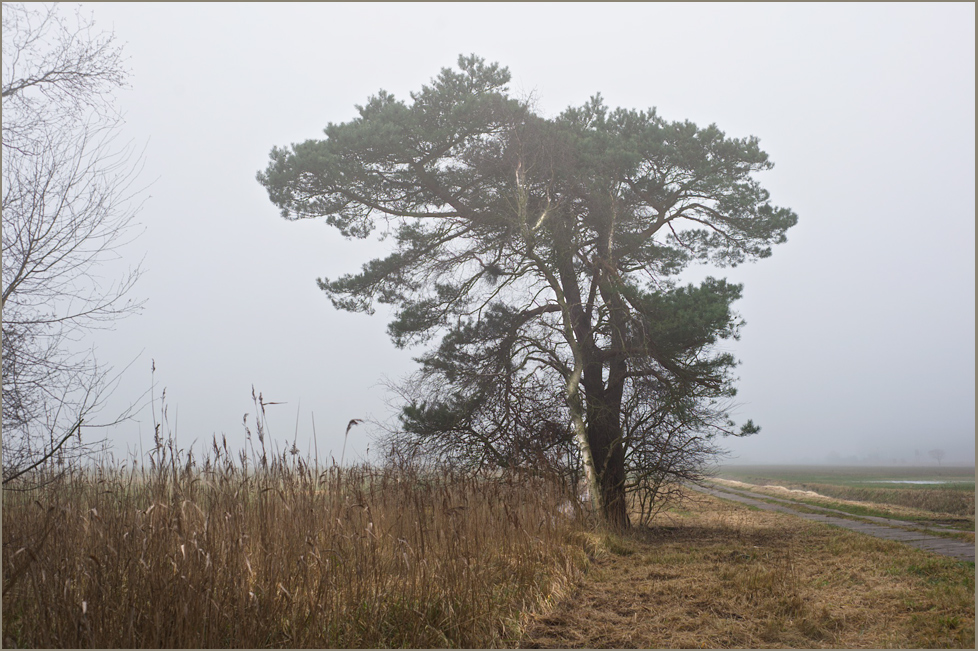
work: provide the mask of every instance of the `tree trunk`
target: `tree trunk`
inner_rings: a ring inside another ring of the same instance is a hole
[[[601,487],[601,512],[606,523],[614,530],[625,530],[631,526],[627,510],[625,486],[625,457],[620,420],[621,414],[620,394],[616,397],[616,391],[602,391],[597,395],[587,394],[587,428],[588,440]]]

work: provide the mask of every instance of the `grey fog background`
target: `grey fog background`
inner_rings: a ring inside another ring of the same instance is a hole
[[[944,465],[973,465],[975,449],[975,4],[400,4],[194,4],[84,3],[101,29],[114,30],[130,57],[132,89],[118,96],[126,121],[124,137],[146,148],[142,181],[152,184],[139,219],[145,232],[122,252],[122,264],[144,260],[145,274],[135,292],[148,301],[143,313],[93,337],[101,361],[121,369],[132,361],[104,416],[147,393],[155,360],[156,397],[166,387],[169,422],[183,448],[225,435],[234,448],[244,444],[243,413],[253,413],[252,386],[271,402],[267,414],[273,441],[311,452],[314,417],[320,457],[338,456],[350,418],[389,418],[384,378],[395,380],[410,372],[419,350],[397,351],[385,334],[386,314],[367,316],[336,312],[315,285],[315,278],[350,272],[385,250],[381,242],[347,242],[322,222],[289,223],[281,219],[255,178],[272,148],[321,136],[324,125],[354,118],[355,107],[382,88],[403,99],[466,52],[510,67],[514,93],[533,96],[541,113],[552,116],[600,91],[610,107],[655,108],[667,119],[716,124],[730,136],[757,135],[777,167],[761,177],[775,204],[794,208],[801,221],[770,259],[731,270],[692,271],[688,279],[721,274],[746,285],[738,310],[747,323],[741,340],[727,345],[741,360],[738,422],[751,418],[763,428],[759,436],[727,442],[736,462],[917,461],[933,464],[926,451],[945,449]],[[148,410],[108,432],[118,457],[150,447],[153,424]],[[351,429],[346,460],[367,455],[368,429]]]

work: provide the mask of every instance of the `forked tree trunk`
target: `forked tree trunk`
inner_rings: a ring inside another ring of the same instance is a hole
[[[625,486],[625,455],[620,421],[621,413],[621,391],[606,391],[593,386],[591,390],[584,389],[588,397],[586,411],[581,400],[580,366],[577,371],[568,378],[566,388],[574,432],[584,467],[592,506],[604,523],[614,530],[625,530],[631,526],[627,510]]]
[[[594,457],[589,439],[580,392],[581,365],[581,358],[578,347],[572,345],[575,355],[575,369],[566,382],[566,398],[570,411],[575,440],[578,446],[584,468],[591,505],[595,512],[601,513],[604,492],[599,479],[599,473],[594,461]],[[572,337],[568,338],[573,342]]]
[[[625,483],[625,458],[620,421],[620,403],[604,395],[593,398],[588,394],[588,422],[587,429],[589,445],[600,482],[601,513],[606,524],[614,530],[624,530],[631,527],[627,509]]]

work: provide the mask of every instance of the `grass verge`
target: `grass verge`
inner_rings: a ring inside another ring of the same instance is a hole
[[[695,497],[685,508],[665,512],[655,526],[626,539],[599,546],[588,580],[551,612],[534,618],[520,644],[525,647],[568,648],[974,648],[974,564],[958,562],[900,544],[806,521],[789,515],[747,508],[704,495]]]

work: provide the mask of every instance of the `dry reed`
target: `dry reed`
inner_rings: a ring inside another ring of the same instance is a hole
[[[296,454],[233,456],[215,441],[211,455],[201,463],[159,442],[149,468],[97,468],[68,474],[54,482],[27,492],[3,491],[3,642],[6,647],[290,647],[479,647],[511,644],[519,636],[520,618],[575,578],[586,562],[577,523],[556,513],[565,495],[555,484],[530,475],[464,476],[412,467],[316,469]]]

